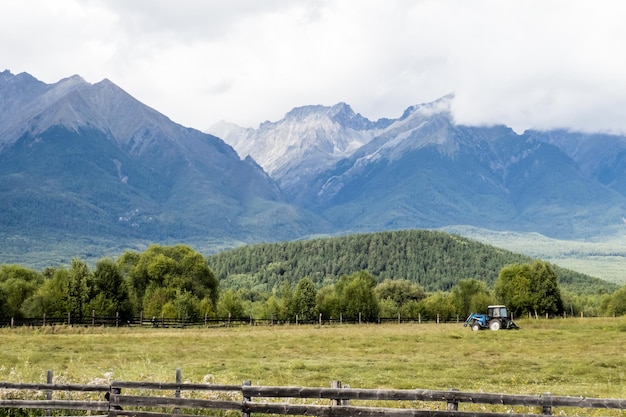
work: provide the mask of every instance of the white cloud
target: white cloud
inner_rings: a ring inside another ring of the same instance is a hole
[[[416,0],[299,0],[295,1],[259,0],[5,0],[0,18],[0,62],[14,72],[26,71],[49,83],[76,73],[93,82],[109,78],[140,100],[185,125],[203,129],[221,118],[248,126],[280,118],[295,105],[348,103],[367,118],[397,117],[410,105],[433,100],[454,91],[456,120],[465,123],[505,123],[516,129],[562,127],[592,130],[626,130],[626,118],[623,111],[626,100],[626,56],[622,53],[626,30],[621,20],[626,8],[622,1],[539,0]]]

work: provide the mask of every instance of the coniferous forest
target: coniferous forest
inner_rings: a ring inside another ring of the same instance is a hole
[[[317,286],[330,285],[340,277],[357,271],[366,270],[380,282],[386,279],[406,279],[421,286],[426,291],[449,291],[462,279],[474,279],[485,282],[489,287],[493,286],[503,265],[532,262],[532,258],[454,235],[438,231],[418,230],[384,232],[270,244],[249,245],[208,257],[210,266],[223,287],[239,289],[244,288],[255,288],[261,291],[270,291],[281,286],[286,281],[295,284],[301,277],[309,277]],[[613,284],[571,270],[555,267],[558,272],[560,285],[577,293],[589,294],[616,289]]]

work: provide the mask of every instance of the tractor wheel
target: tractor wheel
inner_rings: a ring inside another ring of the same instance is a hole
[[[501,324],[500,320],[495,319],[497,320],[493,320],[489,323],[489,327],[492,331],[496,331],[500,330],[501,326]]]
[[[474,321],[471,326],[472,331],[479,331],[481,328],[480,323],[479,325],[478,321]]]

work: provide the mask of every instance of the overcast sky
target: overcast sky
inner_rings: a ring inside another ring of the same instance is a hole
[[[181,124],[203,130],[222,119],[253,128],[265,120],[278,121],[293,107],[311,104],[331,105],[344,101],[368,119],[396,118],[410,105],[432,101],[449,93],[456,93],[453,109],[458,124],[506,124],[516,129],[565,127],[580,130],[626,132],[626,1],[516,0],[475,1],[471,0],[35,0],[2,0],[0,7],[0,71],[26,72],[50,84],[77,73],[93,84],[107,77],[133,96]]]

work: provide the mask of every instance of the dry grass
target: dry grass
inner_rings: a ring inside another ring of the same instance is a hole
[[[626,337],[626,318],[610,319],[524,320],[518,323],[523,330],[493,332],[489,331],[473,332],[459,324],[417,324],[245,327],[216,329],[56,328],[34,329],[0,329],[0,380],[16,382],[44,382],[47,370],[52,369],[58,381],[77,383],[105,383],[112,380],[174,381],[176,368],[181,368],[184,379],[191,382],[237,384],[249,379],[256,385],[329,386],[333,379],[356,388],[440,389],[457,388],[464,391],[474,391],[537,394],[549,392],[555,395],[579,395],[590,397],[626,398],[626,354],[622,348]]]

